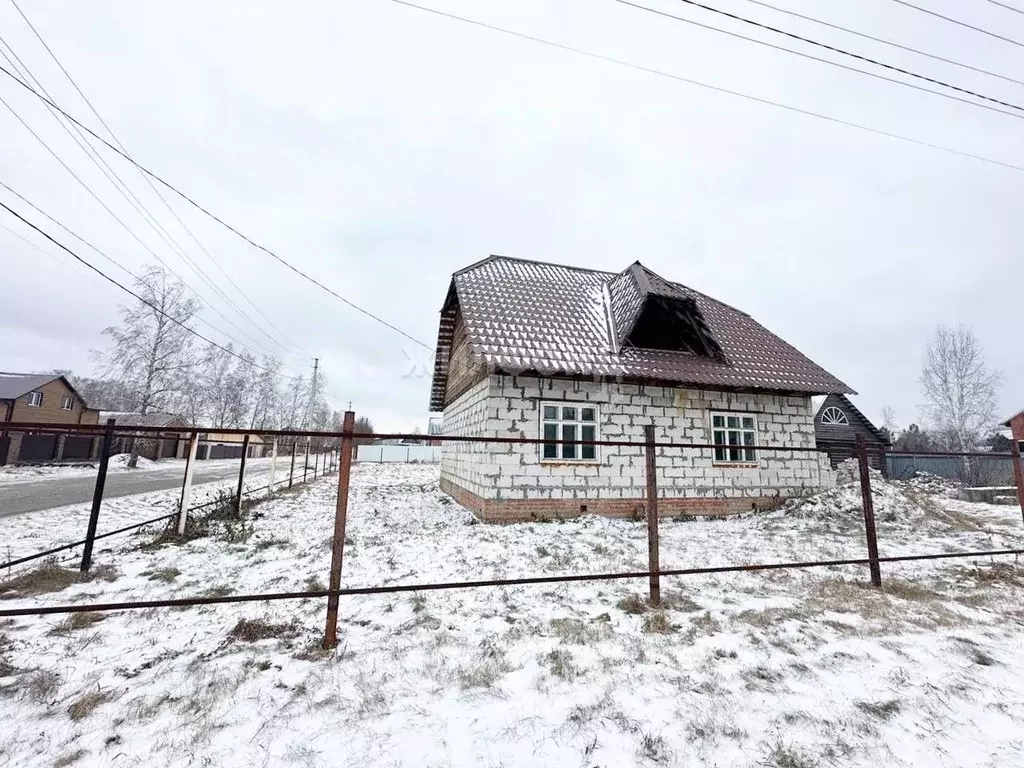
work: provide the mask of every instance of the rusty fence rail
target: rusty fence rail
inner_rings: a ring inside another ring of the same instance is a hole
[[[93,545],[97,541],[177,518],[179,535],[183,531],[188,516],[222,502],[216,498],[194,505],[189,503],[192,481],[192,470],[196,461],[194,449],[187,454],[181,493],[176,509],[172,512],[101,533],[97,533],[112,448],[115,438],[124,443],[125,439],[137,438],[148,433],[138,427],[119,427],[109,422],[102,429],[102,440],[95,484],[85,538],[0,563],[0,571],[83,547],[81,569],[84,573],[91,568]],[[247,433],[239,440],[218,440],[217,444],[232,444],[242,446],[238,476],[237,489],[232,496],[236,512],[240,511],[242,501],[265,491],[270,493],[292,488],[296,482],[304,483],[336,472],[336,454],[334,450],[314,451],[312,469],[310,473],[308,443],[306,447],[301,481],[295,477],[295,458],[298,442],[292,442],[287,478],[276,480],[277,442],[273,443],[269,483],[253,488],[244,488],[249,438]],[[66,425],[49,425],[51,430],[65,434],[92,433],[96,429],[88,427],[69,431]],[[195,445],[198,435],[212,430],[201,431],[191,428],[174,428],[184,434],[190,444]],[[324,441],[316,447],[326,447],[331,443]]]
[[[760,563],[662,570],[659,556],[658,459],[671,449],[706,451],[735,449],[737,445],[656,440],[654,426],[644,428],[644,441],[629,441],[450,435],[430,435],[427,439],[441,443],[498,443],[528,445],[567,444],[643,448],[646,485],[642,502],[647,526],[648,568],[642,571],[561,575],[433,583],[419,583],[382,586],[341,587],[350,477],[355,440],[372,436],[354,432],[355,415],[348,411],[341,432],[311,432],[299,430],[275,430],[259,433],[267,437],[292,438],[291,465],[288,482],[291,487],[298,438],[317,439],[321,445],[338,443],[337,453],[331,455],[330,471],[337,471],[338,483],[328,589],[317,590],[90,604],[24,607],[0,610],[0,617],[157,608],[300,599],[328,599],[324,644],[328,648],[336,646],[340,597],[404,592],[637,579],[647,579],[651,605],[660,605],[660,578],[726,573],[843,566],[868,566],[872,586],[882,587],[881,564],[977,557],[1018,556],[1024,553],[1024,548],[886,556],[879,554],[874,512],[869,448],[861,436],[853,447],[858,464],[867,557],[812,561]],[[760,445],[753,446],[759,453],[780,452],[791,454],[824,452],[823,448],[806,446]],[[1024,476],[1019,449],[1015,443],[1009,456],[1015,463],[1018,492],[1024,515]],[[997,456],[1001,453],[941,452],[918,452],[913,455],[954,457]],[[104,427],[90,427],[82,430],[109,439],[115,428],[110,422]],[[172,517],[168,515],[123,529],[93,536],[92,540]],[[424,439],[423,435],[397,434],[371,435],[375,438]],[[102,470],[94,500],[94,517],[102,500]],[[220,434],[239,435],[247,444],[249,430],[215,430]],[[196,429],[176,428],[178,432],[188,433],[194,446]],[[876,450],[884,468],[886,448]],[[144,433],[157,428],[132,428],[131,432]],[[243,450],[240,478],[244,475],[245,454]],[[83,557],[82,570],[88,570],[89,562]],[[308,471],[308,458],[303,465],[304,474]],[[314,459],[314,478],[318,463]]]

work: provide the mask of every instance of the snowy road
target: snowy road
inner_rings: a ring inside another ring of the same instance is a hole
[[[91,501],[95,485],[95,473],[50,477],[46,479],[23,482],[10,482],[0,485],[0,518]],[[106,479],[104,499],[146,493],[180,487],[184,471],[184,461],[175,461],[166,468],[158,467],[135,471],[110,472]],[[198,484],[220,481],[237,476],[239,469],[239,459],[197,461],[193,483]],[[247,460],[247,472],[265,471],[269,466],[270,458]],[[288,470],[287,462],[279,459],[278,470],[286,475]]]

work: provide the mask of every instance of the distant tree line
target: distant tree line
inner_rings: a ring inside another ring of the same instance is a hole
[[[205,343],[188,330],[195,326],[201,305],[178,280],[159,267],[150,266],[135,280],[134,289],[144,300],[119,307],[121,322],[104,330],[110,346],[93,352],[98,374],[92,378],[61,369],[90,406],[102,410],[148,414],[162,411],[182,416],[192,424],[209,427],[250,428],[255,432],[272,429],[341,430],[341,412],[331,408],[325,397],[326,378],[320,372],[315,380],[302,374],[294,378],[282,375],[282,361],[268,354],[259,359],[229,343],[219,346]],[[374,428],[368,419],[360,418],[356,430],[371,433]]]

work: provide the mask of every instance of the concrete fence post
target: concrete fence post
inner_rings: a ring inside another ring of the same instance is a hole
[[[179,536],[184,536],[187,519],[198,444],[198,431],[191,432],[189,443],[181,497],[180,496],[179,514],[177,530]]]
[[[274,487],[276,480],[276,468],[278,452],[278,442],[276,438],[273,441],[272,445],[269,469],[269,473],[268,494],[273,493]]]

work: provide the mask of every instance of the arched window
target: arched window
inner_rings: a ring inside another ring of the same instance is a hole
[[[847,416],[842,410],[836,407],[828,407],[822,412],[820,420],[822,424],[827,424],[848,425],[849,423]]]

